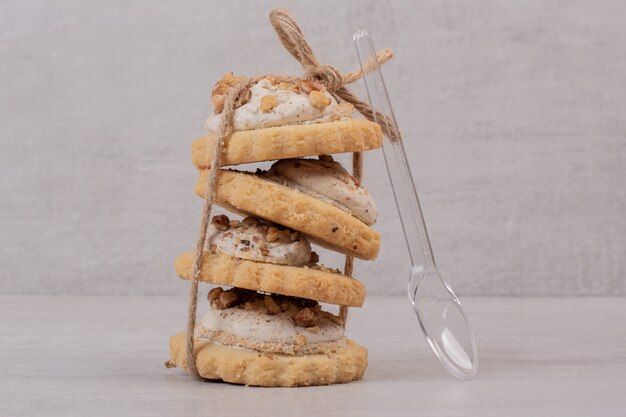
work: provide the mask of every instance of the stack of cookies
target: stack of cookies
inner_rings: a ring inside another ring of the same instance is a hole
[[[376,207],[370,193],[329,155],[338,153],[357,152],[378,148],[382,145],[381,128],[375,123],[353,117],[352,104],[340,103],[317,82],[303,79],[281,82],[268,75],[239,94],[233,120],[234,133],[225,139],[219,166],[229,166],[264,161],[275,161],[269,169],[252,172],[221,168],[217,178],[215,203],[235,215],[212,216],[201,262],[200,281],[219,285],[208,292],[208,309],[195,328],[196,367],[201,377],[254,386],[306,386],[349,382],[361,378],[367,365],[367,350],[344,336],[345,319],[319,303],[361,308],[365,300],[365,289],[362,283],[322,264],[311,244],[365,260],[373,260],[379,252],[379,234],[371,228],[376,219]],[[212,93],[214,112],[205,122],[209,134],[193,143],[191,159],[200,172],[195,192],[204,198],[209,170],[219,168],[207,166],[221,120],[225,97],[242,79],[227,73],[215,86]],[[185,368],[187,364],[184,332],[170,338],[170,365]],[[180,254],[175,263],[176,272],[182,279],[192,279],[194,252]]]

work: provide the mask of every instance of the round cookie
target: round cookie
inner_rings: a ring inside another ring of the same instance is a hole
[[[327,303],[352,307],[361,307],[365,300],[365,287],[360,281],[340,274],[309,268],[280,265],[237,259],[224,254],[204,252],[201,267],[200,280],[205,282],[285,295],[309,299]],[[191,279],[195,253],[186,251],[175,259],[175,269],[178,276],[184,279]]]
[[[202,377],[212,380],[222,380],[230,383],[268,387],[290,387],[334,384],[350,382],[362,378],[367,366],[367,349],[348,339],[345,346],[332,353],[297,356],[274,354],[266,354],[250,350],[215,344],[206,340],[196,339],[195,346],[197,369]],[[186,369],[187,364],[186,357],[185,332],[182,332],[170,338],[170,360],[165,364],[169,367],[177,366]]]
[[[224,166],[255,162],[329,154],[364,151],[378,148],[382,146],[382,133],[379,125],[364,119],[353,119],[349,120],[303,125],[291,125],[244,131],[236,131],[225,142],[219,166]],[[202,169],[209,168],[210,151],[214,145],[215,139],[214,135],[196,139],[192,145],[192,161],[195,166]]]
[[[328,249],[367,260],[372,260],[377,257],[380,245],[380,235],[370,227],[350,214],[331,204],[320,200],[297,190],[268,180],[253,174],[229,170],[221,170],[217,182],[216,203],[229,210],[243,214],[250,214],[301,232],[315,243]],[[195,191],[199,196],[204,197],[208,175],[208,169],[200,172]]]

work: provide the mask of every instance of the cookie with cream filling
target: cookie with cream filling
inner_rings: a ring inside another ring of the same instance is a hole
[[[321,84],[310,80],[296,80],[288,82],[279,82],[269,77],[260,80],[242,93],[234,113],[233,122],[234,133],[225,142],[220,161],[221,166],[261,161],[347,152],[355,152],[379,148],[382,144],[382,132],[378,124],[362,119],[352,119],[353,107],[350,103],[338,103],[332,95],[327,92]],[[208,168],[209,155],[215,141],[216,133],[223,117],[222,111],[224,98],[228,92],[241,78],[228,74],[214,87],[212,97],[215,113],[208,118],[205,125],[209,133],[207,137],[198,139],[192,146],[192,158],[194,165],[200,168]]]
[[[336,271],[316,265],[311,267],[297,267],[245,260],[232,257],[221,253],[204,251],[201,261],[200,281],[208,283],[230,286],[252,290],[304,298],[337,305],[342,305],[350,307],[361,307],[365,300],[365,286],[358,280],[341,274]],[[185,252],[177,257],[174,263],[176,273],[181,279],[191,280],[195,253],[191,252]]]
[[[294,387],[345,383],[361,379],[367,366],[367,349],[347,338],[343,347],[332,353],[296,356],[290,355],[261,353],[257,351],[214,343],[202,338],[196,338],[195,347],[196,366],[201,376],[210,380],[221,380],[232,383],[254,386],[273,387]],[[170,359],[166,363],[167,367],[187,368],[185,332],[170,337]]]
[[[293,355],[332,353],[345,345],[343,324],[340,318],[323,310],[317,301],[273,294],[264,294],[253,291],[236,288],[225,290],[219,286],[209,291],[210,308],[203,317],[200,326],[196,328],[196,337],[202,337],[216,343],[255,350],[265,353],[276,353]]]
[[[335,251],[368,260],[376,259],[380,245],[380,235],[369,226],[351,214],[333,204],[296,189],[269,179],[262,174],[254,174],[231,170],[220,170],[217,180],[216,193],[216,203],[230,211],[245,215],[252,215],[284,226],[302,233],[312,242]],[[209,171],[202,171],[195,188],[197,195],[204,197]]]
[[[376,222],[377,208],[371,195],[366,188],[362,187],[344,168],[329,155],[323,155],[318,159],[291,159],[281,160],[274,163],[267,174],[267,178],[298,190],[334,205],[351,214],[368,225],[372,225]]]
[[[280,265],[301,266],[318,263],[319,257],[313,252],[307,239],[299,233],[282,227],[271,225],[253,217],[246,217],[243,221],[231,220],[226,215],[218,215],[213,217],[208,229],[205,244],[205,250],[219,252],[237,258]]]

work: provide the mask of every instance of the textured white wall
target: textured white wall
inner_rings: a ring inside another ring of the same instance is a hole
[[[351,71],[357,65],[350,34],[356,26],[369,29],[379,47],[393,46],[397,57],[384,69],[407,147],[440,266],[460,294],[509,295],[626,294],[626,23],[626,3],[619,1],[454,1],[386,2],[375,0],[299,2],[289,5],[321,60]],[[0,9],[0,293],[184,293],[188,288],[173,274],[172,261],[176,254],[193,246],[202,203],[191,193],[196,174],[189,161],[191,140],[202,134],[212,83],[227,70],[248,74],[271,72],[299,73],[298,65],[283,51],[266,18],[270,8],[287,2],[198,1],[2,1]],[[372,294],[400,294],[404,289],[408,266],[400,229],[380,153],[368,154],[366,180],[383,212],[376,227],[383,235],[382,256],[374,263],[359,262],[357,272]]]

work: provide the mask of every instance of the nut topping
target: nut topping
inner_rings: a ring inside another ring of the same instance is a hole
[[[251,216],[247,216],[241,221],[245,224],[249,226],[255,226],[259,224],[259,221],[255,218]]]
[[[214,288],[208,293],[207,298],[209,301],[213,301],[217,299],[219,299],[220,295],[223,291],[223,288],[221,287],[218,287]]]
[[[341,323],[340,318],[330,313],[323,311],[321,305],[317,302],[312,300],[289,296],[274,294],[265,294],[250,290],[239,288],[233,288],[226,290],[220,287],[216,287],[209,292],[207,297],[209,300],[213,309],[222,310],[229,308],[238,308],[242,309],[262,312],[272,315],[283,313],[288,314],[291,318],[295,325],[307,328],[307,331],[314,333],[320,331],[319,327],[319,319],[323,318],[337,323]]]
[[[260,111],[266,113],[270,111],[275,107],[276,107],[278,103],[278,99],[273,95],[266,95],[261,98],[260,107]]]
[[[319,109],[323,109],[331,103],[331,99],[322,92],[313,90],[309,94],[309,100],[313,106],[314,107]]]
[[[222,112],[224,107],[226,95],[217,95],[211,97],[211,102],[214,109],[214,114],[218,114]]]
[[[246,77],[240,76],[234,76],[233,71],[226,73],[220,81],[231,87],[235,86],[238,83],[242,81]]]
[[[230,220],[227,216],[222,214],[223,215],[217,215],[213,217],[211,223],[215,226],[217,230],[221,231],[225,231],[229,229],[230,224]]]
[[[237,302],[239,297],[235,291],[222,291],[224,292],[220,293],[219,299],[224,308],[228,308],[233,305]]]
[[[267,295],[263,299],[265,307],[267,308],[268,314],[273,315],[277,314],[281,312],[281,308],[280,307],[274,300],[271,296]]]
[[[276,227],[271,226],[268,229],[266,238],[269,243],[277,241],[279,237],[278,230]]]
[[[291,90],[293,87],[293,85],[285,82],[281,82],[278,84],[278,88],[282,90]]]
[[[291,317],[296,325],[304,327],[312,327],[317,325],[316,317],[313,311],[309,308],[305,307],[293,316]]]
[[[214,86],[211,93],[211,100],[214,110],[214,114],[220,114],[223,110],[226,97],[232,87],[233,87],[238,83],[243,81],[246,77],[240,77],[234,76],[232,72],[229,72],[224,75],[222,79],[217,82]],[[244,104],[250,99],[250,89],[244,88],[237,98],[235,103],[235,107],[239,107]]]
[[[311,263],[315,264],[319,262],[320,259],[318,254],[314,251],[311,251],[311,256],[310,263]]]
[[[324,86],[320,83],[316,81],[303,79],[296,82],[296,85],[297,89],[303,92],[308,94],[312,91],[325,91],[325,90]]]

